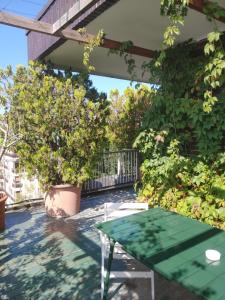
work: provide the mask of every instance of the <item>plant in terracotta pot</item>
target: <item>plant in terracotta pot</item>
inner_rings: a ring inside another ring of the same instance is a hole
[[[1,193],[0,191],[0,231],[4,230],[5,228],[5,203],[8,197],[6,193],[2,191]]]
[[[2,70],[0,68],[0,163],[1,165],[4,156],[16,142],[20,139],[20,135],[14,134],[10,125],[9,118],[9,112],[11,101],[10,93],[9,92],[11,89],[11,83],[10,78],[12,71],[10,67],[6,68],[8,69]],[[8,196],[2,185],[0,188],[0,230],[3,230],[5,227],[5,203],[8,197]],[[0,176],[4,176],[1,173]]]
[[[80,203],[80,196],[82,183],[91,177],[93,168],[98,159],[99,155],[104,144],[106,115],[108,110],[104,95],[99,95],[91,86],[90,81],[77,75],[58,73],[49,70],[46,66],[35,63],[31,63],[28,67],[19,67],[16,72],[12,77],[13,86],[11,92],[12,98],[12,102],[10,110],[10,121],[13,126],[14,132],[22,136],[21,140],[16,144],[16,152],[19,156],[21,162],[28,174],[37,176],[41,185],[46,190],[45,203],[47,213],[52,216],[71,216],[79,211]]]

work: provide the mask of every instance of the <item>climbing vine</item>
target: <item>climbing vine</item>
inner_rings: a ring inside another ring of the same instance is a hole
[[[214,27],[214,31],[208,34],[207,39],[207,43],[205,44],[204,51],[205,55],[208,57],[208,61],[205,67],[205,72],[204,81],[207,86],[207,88],[204,94],[204,98],[205,100],[203,105],[204,111],[209,112],[211,111],[213,106],[218,100],[217,95],[216,97],[215,91],[218,87],[222,87],[224,83],[225,57],[225,53],[223,44],[224,40],[223,33],[219,30],[216,21],[215,23],[215,18],[220,18],[225,17],[225,10],[220,7],[216,2],[207,2],[204,8],[204,12],[207,16],[208,20],[212,22]]]
[[[222,42],[221,37],[224,35],[219,30],[215,21],[215,18],[220,18],[225,16],[225,10],[219,6],[216,2],[209,2],[204,5],[204,12],[208,20],[213,23],[214,27],[214,31],[208,34],[206,43],[204,48],[204,52],[207,58],[206,63],[204,67],[204,74],[203,78],[205,85],[203,108],[204,112],[211,112],[214,105],[218,100],[215,91],[217,88],[222,86],[224,82],[225,60],[225,53]],[[165,53],[164,48],[174,46],[176,38],[180,33],[179,25],[184,25],[184,17],[187,15],[188,9],[189,0],[161,0],[161,15],[167,16],[170,22],[164,33],[164,37],[163,44],[164,47],[155,63],[157,67],[160,67],[162,62],[165,57]]]
[[[205,75],[203,66],[207,65],[207,58],[204,54],[199,55],[199,50],[191,40],[165,50],[165,56],[160,68],[155,65],[156,58],[149,65],[154,82],[158,82],[159,87],[150,107],[147,111],[142,122],[142,130],[133,145],[142,153],[143,162],[141,166],[142,180],[138,196],[141,201],[147,201],[151,207],[159,206],[202,221],[225,230],[225,121],[224,117],[225,111],[225,90],[219,86],[215,87],[214,92],[218,99],[214,104],[210,113],[206,113],[202,108],[205,102],[204,95],[207,86],[203,79]]]
[[[204,81],[207,87],[207,88],[204,94],[204,98],[205,100],[203,104],[204,111],[209,112],[211,111],[213,106],[218,100],[218,99],[214,92],[217,88],[223,85],[224,81],[223,75],[225,67],[225,55],[222,44],[220,40],[221,33],[219,31],[215,31],[208,34],[207,43],[205,44],[204,51],[205,55],[209,58],[207,63],[205,67]]]
[[[100,30],[97,34],[97,35],[92,38],[90,38],[84,47],[83,58],[83,63],[86,68],[88,73],[94,72],[95,71],[95,67],[91,64],[90,59],[91,61],[91,55],[95,48],[100,46],[103,42],[103,41],[105,34],[103,30]],[[77,30],[81,35],[85,36],[87,33],[86,28],[81,28]]]
[[[167,16],[169,20],[169,24],[166,28],[164,32],[163,38],[164,38],[163,42],[162,49],[158,58],[155,63],[157,67],[160,67],[162,62],[165,57],[165,49],[168,47],[172,47],[174,44],[177,36],[180,35],[180,26],[185,24],[184,23],[184,18],[187,14],[189,1],[187,0],[178,0],[180,1],[172,0],[161,0],[160,12],[162,16]]]
[[[180,1],[166,0],[161,2],[161,14],[169,18],[169,24],[164,33],[162,49],[151,62],[146,62],[143,66],[151,75],[151,81],[158,83],[159,87],[150,107],[146,113],[142,123],[142,129],[133,146],[141,151],[143,160],[141,168],[142,178],[141,187],[138,194],[141,201],[147,201],[151,207],[159,206],[199,220],[220,228],[225,229],[225,126],[224,118],[225,110],[225,54],[224,50],[225,38],[223,33],[219,29],[214,19],[224,17],[224,10],[216,5],[206,5],[205,10],[208,20],[213,24],[213,31],[209,33],[206,40],[200,45],[192,40],[176,45],[176,38],[180,33],[180,26],[184,25],[185,16],[188,12],[188,1]]]

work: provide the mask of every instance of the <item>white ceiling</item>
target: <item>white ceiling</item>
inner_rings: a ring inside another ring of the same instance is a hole
[[[163,38],[163,33],[168,23],[167,18],[160,16],[160,0],[121,0],[114,5],[99,16],[87,26],[88,33],[97,33],[99,29],[103,29],[107,38],[119,41],[125,41],[132,40],[135,45],[153,50],[160,50]],[[96,69],[95,74],[119,78],[130,79],[125,62],[117,55],[112,55],[108,56],[108,50],[101,48],[97,48],[92,55],[92,61]],[[51,60],[56,65],[64,68],[72,67],[73,70],[80,71],[84,68],[82,62],[83,46],[71,41],[67,41],[51,53],[47,58]],[[178,42],[184,41],[191,38],[196,40],[200,40],[206,37],[207,33],[213,30],[213,26],[206,18],[206,16],[189,8],[188,16],[185,19],[185,26],[181,28],[181,34],[178,38]],[[145,81],[149,78],[142,78],[140,68],[141,64],[148,59],[135,56],[137,66],[139,70],[138,75],[139,80]],[[218,26],[221,30],[225,31],[225,24],[217,22]],[[221,4],[225,5],[225,0],[219,0]]]

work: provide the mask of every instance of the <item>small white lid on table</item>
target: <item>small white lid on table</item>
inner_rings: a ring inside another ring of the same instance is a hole
[[[205,255],[208,260],[215,261],[219,261],[221,256],[221,253],[219,251],[211,249],[209,249],[205,251]]]

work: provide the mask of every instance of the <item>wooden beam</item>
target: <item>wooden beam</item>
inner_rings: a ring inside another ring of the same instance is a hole
[[[203,11],[204,0],[190,0],[189,5],[189,7],[193,9],[202,13]]]
[[[19,28],[33,31],[47,34],[51,35],[52,33],[52,25],[41,21],[33,20],[20,16],[15,15],[7,13],[0,11],[0,23],[3,24]]]
[[[139,47],[135,46],[133,46],[126,50],[127,53],[134,54],[140,56],[149,58],[153,58],[156,54],[156,52],[152,50]],[[110,49],[120,49],[120,48],[122,45],[122,43],[114,40],[112,40],[105,38],[103,41],[102,47]]]
[[[0,23],[3,24],[27,30],[29,30],[45,34],[52,35],[79,42],[84,43],[88,43],[88,40],[94,37],[94,36],[87,33],[83,34],[81,34],[78,32],[74,30],[66,29],[53,34],[53,29],[52,24],[46,23],[46,22],[29,19],[24,17],[11,14],[3,12],[0,12]]]
[[[190,0],[189,5],[190,8],[199,12],[203,14],[205,14],[204,11],[204,7],[206,4],[210,4],[212,3],[211,1],[199,0]],[[215,17],[215,19],[223,23],[225,23],[225,17]],[[225,10],[222,6],[221,9]]]
[[[58,31],[54,33],[53,30],[53,25],[45,22],[30,19],[20,16],[14,15],[0,11],[0,24],[4,24],[10,26],[16,27],[45,34],[57,36],[62,38],[74,41],[81,43],[90,43],[88,42],[96,36],[86,33],[81,35],[78,31],[70,29],[63,29]],[[153,58],[155,54],[155,51],[135,46],[129,48],[126,52],[137,55],[149,58]],[[121,42],[116,41],[104,38],[101,47],[112,49],[119,49],[122,44]]]

